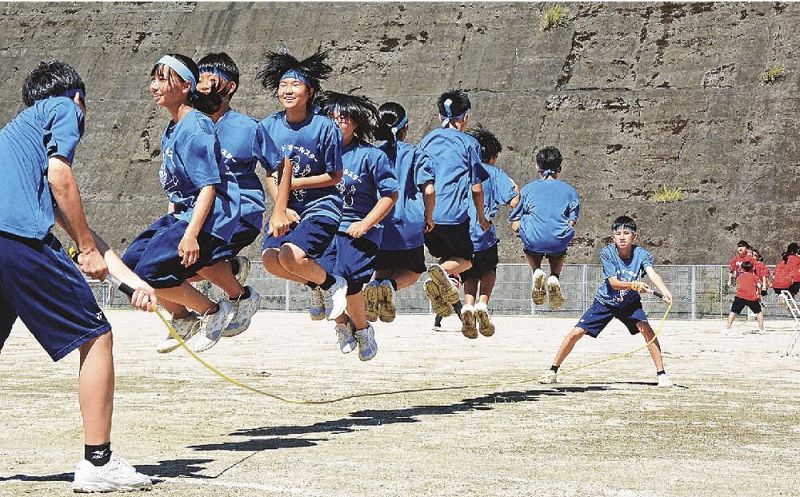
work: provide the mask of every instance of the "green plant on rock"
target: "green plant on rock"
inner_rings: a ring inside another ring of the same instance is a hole
[[[664,203],[677,202],[687,199],[687,194],[679,187],[671,187],[661,186],[663,187],[650,197],[651,200],[656,203]]]
[[[776,82],[781,79],[785,76],[785,68],[782,64],[778,64],[760,74],[760,78],[762,82],[766,84],[770,84]]]
[[[550,29],[566,26],[569,20],[569,10],[561,5],[557,5],[545,11],[540,21],[540,26],[542,31],[546,31]]]

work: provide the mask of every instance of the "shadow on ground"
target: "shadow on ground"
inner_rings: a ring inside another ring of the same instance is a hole
[[[498,392],[475,398],[465,399],[455,404],[438,406],[420,406],[398,409],[370,409],[357,411],[344,418],[322,422],[304,426],[272,426],[238,430],[229,435],[237,437],[272,437],[270,438],[252,438],[248,440],[188,446],[199,451],[254,451],[284,448],[313,446],[327,438],[308,439],[284,438],[279,437],[326,433],[335,435],[353,432],[360,428],[401,423],[413,423],[420,422],[420,416],[446,415],[479,410],[491,410],[493,405],[504,403],[529,402],[536,401],[543,397],[567,395],[609,390],[607,386],[582,386],[580,387],[561,387],[520,391],[512,391]]]

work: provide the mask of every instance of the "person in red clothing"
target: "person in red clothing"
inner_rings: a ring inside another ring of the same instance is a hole
[[[748,242],[744,240],[740,240],[737,245],[737,254],[730,260],[729,267],[729,271],[728,286],[731,286],[733,282],[733,278],[737,278],[742,272],[742,264],[747,261],[754,265],[756,261],[753,258],[750,252],[751,248]]]
[[[784,290],[792,291],[790,289],[792,285],[794,269],[788,262],[788,252],[783,252],[781,262],[779,262],[775,268],[772,285],[773,289],[776,294],[780,294]]]
[[[790,292],[794,298],[800,290],[800,255],[797,254],[800,252],[800,244],[793,242],[787,246],[787,262],[790,268],[792,268],[792,283],[789,288]]]
[[[755,259],[754,272],[759,279],[761,286],[761,297],[766,296],[769,285],[770,270],[763,261],[763,258],[757,249],[753,248],[752,251],[753,258]]]
[[[722,334],[730,336],[737,336],[741,333],[731,331],[731,326],[736,318],[746,305],[753,313],[757,314],[759,329],[756,333],[764,333],[764,315],[759,300],[759,296],[760,282],[758,276],[753,272],[754,264],[750,261],[746,261],[741,264],[742,273],[736,278],[736,292],[728,318],[726,328]]]

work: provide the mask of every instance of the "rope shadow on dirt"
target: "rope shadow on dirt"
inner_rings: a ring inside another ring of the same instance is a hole
[[[243,441],[233,441],[214,444],[193,445],[187,448],[199,451],[255,451],[269,449],[314,446],[328,438],[309,439],[281,438],[288,436],[326,433],[336,435],[354,432],[360,429],[376,426],[400,423],[415,423],[420,422],[419,416],[446,415],[481,410],[493,410],[493,405],[505,403],[532,402],[546,396],[560,396],[609,390],[608,386],[590,385],[591,386],[559,387],[521,391],[511,391],[497,392],[475,398],[465,399],[455,404],[438,406],[420,406],[398,409],[369,409],[353,412],[348,417],[304,426],[276,426],[237,430],[229,435],[237,437],[272,437],[270,438],[253,438]]]

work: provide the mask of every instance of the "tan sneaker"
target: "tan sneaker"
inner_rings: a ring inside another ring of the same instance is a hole
[[[547,281],[547,290],[549,294],[549,305],[551,309],[559,309],[563,307],[565,302],[561,289],[559,279],[551,274]]]
[[[543,305],[547,297],[546,286],[546,274],[540,269],[535,269],[533,276],[534,281],[531,296],[533,303],[537,305]]]

